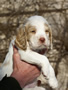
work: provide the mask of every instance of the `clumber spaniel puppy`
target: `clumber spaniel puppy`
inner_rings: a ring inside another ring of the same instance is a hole
[[[7,76],[10,76],[13,70],[13,59],[12,61],[13,57],[12,58],[13,54],[13,45],[15,45],[18,49],[18,51],[21,57],[21,59],[31,64],[35,64],[39,67],[41,68],[41,74],[39,78],[38,79],[42,82],[40,83],[45,84],[47,79],[49,85],[53,88],[56,88],[58,85],[57,79],[56,79],[54,71],[52,67],[49,62],[48,58],[45,55],[45,53],[48,48],[52,48],[52,32],[50,26],[46,20],[41,16],[33,16],[29,18],[28,18],[24,25],[25,26],[20,26],[18,32],[18,33],[15,39],[11,41],[10,45],[9,50],[3,63],[1,67],[0,68],[0,79],[2,79],[7,73]]]

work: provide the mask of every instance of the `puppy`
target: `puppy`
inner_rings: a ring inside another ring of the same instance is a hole
[[[13,45],[15,45],[18,49],[18,51],[20,55],[21,59],[31,64],[34,64],[41,68],[41,74],[39,78],[39,79],[43,85],[44,84],[46,83],[46,79],[47,80],[49,85],[53,88],[56,88],[58,85],[57,79],[56,79],[54,71],[52,67],[49,62],[48,58],[45,55],[47,49],[52,48],[52,31],[49,24],[48,23],[42,16],[33,16],[29,18],[28,18],[26,22],[25,21],[24,26],[20,26],[17,34],[15,39],[11,41],[9,48],[9,50],[3,63],[1,67],[0,68],[0,81],[7,73],[7,76],[10,76],[13,70],[13,59],[12,61],[13,57],[12,58],[13,54]]]

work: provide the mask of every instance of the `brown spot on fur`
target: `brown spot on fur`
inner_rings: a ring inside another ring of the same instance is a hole
[[[51,47],[52,49],[52,31],[50,27],[50,25],[49,27],[46,23],[45,25],[44,23],[45,27],[47,27],[48,32],[49,30],[49,35]]]
[[[41,85],[41,81],[39,79],[37,82],[37,86],[40,86]]]
[[[25,28],[21,27],[18,32],[16,37],[15,44],[16,46],[24,50],[26,50],[27,46],[27,34],[25,30]]]
[[[18,31],[15,42],[15,45],[19,48],[23,50],[26,50],[27,46],[27,40],[29,43],[30,37],[35,33],[31,33],[32,30],[35,30],[36,31],[35,27],[30,25],[25,25],[25,27],[23,27],[21,26]]]

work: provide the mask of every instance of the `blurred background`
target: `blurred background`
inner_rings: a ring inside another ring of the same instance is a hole
[[[49,51],[47,55],[47,56],[49,59],[49,60],[55,71],[56,75],[57,78],[59,83],[59,87],[55,90],[68,90],[68,0],[0,0],[0,63],[3,62],[4,59],[6,54],[8,51],[9,44],[12,39],[13,39],[16,34],[16,29],[18,28],[21,23],[22,25],[24,21],[29,17],[35,15],[40,15],[44,17],[49,23],[51,26],[53,34],[53,50]],[[47,88],[46,90],[52,90],[48,88]]]

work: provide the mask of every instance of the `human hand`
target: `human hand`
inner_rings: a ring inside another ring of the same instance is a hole
[[[17,80],[22,88],[26,85],[32,82],[40,75],[40,71],[36,66],[29,64],[25,62],[20,59],[20,56],[16,48],[14,48],[13,61],[13,71],[11,75],[13,77]]]

